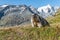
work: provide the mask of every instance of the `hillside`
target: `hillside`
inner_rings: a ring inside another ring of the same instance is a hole
[[[1,27],[0,30],[0,40],[60,40],[60,11],[57,11],[59,12],[55,12],[57,13],[54,17],[50,17],[45,20],[49,20],[47,21],[49,22],[51,26],[49,27],[47,27],[35,28],[36,27],[32,28],[30,24],[24,25],[25,26],[20,25],[20,26],[6,27]]]
[[[60,9],[58,9],[56,13],[52,18],[52,16],[45,19],[49,22],[50,25],[55,26],[60,26]]]

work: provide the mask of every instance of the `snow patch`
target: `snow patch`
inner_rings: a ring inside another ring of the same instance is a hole
[[[3,5],[0,7],[5,7],[9,5]]]

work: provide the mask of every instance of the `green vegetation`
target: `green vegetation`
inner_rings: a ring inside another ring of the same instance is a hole
[[[14,28],[2,29],[0,31],[0,40],[60,40],[60,30],[59,32],[60,28],[56,28],[46,27],[42,28],[44,27],[40,28],[24,28],[26,27],[23,28],[18,27]]]

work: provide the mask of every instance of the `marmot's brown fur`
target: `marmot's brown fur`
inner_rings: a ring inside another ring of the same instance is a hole
[[[32,27],[39,27],[44,26],[42,27],[46,26],[50,26],[48,22],[43,18],[36,14],[33,14],[31,18],[31,21]]]

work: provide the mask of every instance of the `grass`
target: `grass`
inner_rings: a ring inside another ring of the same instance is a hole
[[[47,21],[51,24],[55,23],[59,23],[60,21],[60,15],[56,16],[48,18],[47,17]]]
[[[9,28],[5,29],[7,28],[1,29],[0,30],[0,40],[60,40],[60,28],[56,28],[48,27],[36,28],[31,28],[33,27],[28,28],[24,27],[16,27],[12,28]]]

